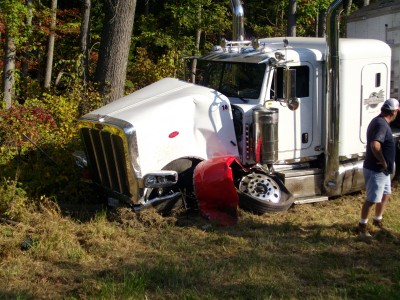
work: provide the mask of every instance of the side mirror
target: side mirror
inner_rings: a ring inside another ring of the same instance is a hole
[[[284,69],[283,72],[283,88],[284,86],[283,93],[283,98],[287,101],[290,99],[295,97],[296,93],[296,70],[294,69]]]
[[[297,109],[299,105],[299,101],[296,97],[296,70],[294,69],[284,69],[283,72],[283,97],[285,101],[288,105],[289,109],[293,110]]]

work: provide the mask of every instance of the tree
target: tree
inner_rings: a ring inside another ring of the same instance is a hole
[[[53,66],[54,49],[55,37],[56,20],[57,6],[57,0],[51,0],[51,18],[50,31],[48,44],[47,57],[46,68],[44,84],[44,88],[50,88],[51,78]]]
[[[82,18],[80,35],[81,55],[82,59],[81,60],[81,65],[83,73],[83,78],[84,86],[88,85],[87,84],[89,72],[88,61],[89,52],[90,36],[90,18],[91,4],[91,0],[82,0],[82,14],[81,12]]]
[[[6,108],[10,108],[12,105],[12,99],[15,93],[15,64],[16,50],[14,38],[11,34],[9,30],[6,31],[6,36],[5,53],[3,71],[3,83],[4,99],[6,106]]]
[[[288,20],[287,35],[290,36],[296,36],[296,0],[289,0]]]
[[[331,3],[331,0],[309,0],[301,2],[297,9],[296,19],[297,27],[297,36],[323,36],[324,32],[323,28],[325,27],[325,12]]]
[[[5,102],[7,108],[11,108],[13,98],[15,94],[15,76],[16,72],[15,68],[16,64],[16,52],[17,46],[25,41],[22,34],[20,34],[21,28],[25,25],[23,20],[25,19],[27,13],[26,8],[22,0],[2,0],[0,3],[0,17],[3,21],[5,26],[6,40],[4,50],[3,75],[2,81],[3,93],[3,99]]]
[[[187,6],[177,6],[169,5],[167,6],[175,20],[177,24],[175,34],[179,31],[179,35],[175,36],[175,39],[181,39],[180,35],[187,34],[194,36],[194,43],[189,43],[192,48],[192,52],[191,54],[195,56],[200,54],[201,41],[204,33],[211,33],[214,31],[219,30],[224,28],[224,24],[219,20],[218,12],[224,12],[223,8],[219,5],[209,0],[192,0],[186,2]],[[191,80],[194,82],[197,63],[197,59],[193,59],[192,61],[191,74],[192,72]],[[203,41],[205,41],[204,37]]]
[[[104,98],[103,102],[106,104],[115,100],[123,96],[124,92],[125,83],[128,60],[136,5],[136,0],[106,0],[104,7],[105,16],[103,25],[103,29],[99,53],[99,58],[96,70],[95,79],[100,85],[100,91]]]
[[[215,1],[207,0],[186,0],[185,5],[179,4],[171,4],[166,5],[166,13],[171,20],[172,25],[170,30],[164,32],[170,35],[164,39],[172,41],[170,51],[173,51],[183,56],[194,55],[200,55],[202,47],[208,50],[210,42],[214,45],[220,42],[220,37],[224,30],[228,28],[228,22],[224,19],[226,15],[227,7]],[[191,68],[192,73],[191,80],[194,80],[194,76],[197,62],[194,58]],[[207,38],[213,39],[208,42]]]
[[[317,37],[324,37],[326,29],[326,24],[327,10],[325,9],[323,9],[319,11],[317,19],[316,34]]]
[[[194,54],[199,51],[200,47],[200,43],[202,31],[202,28],[198,27],[197,29],[196,27],[195,41],[195,45]],[[191,81],[194,82],[195,82],[195,74],[197,66],[197,59],[193,59],[192,64],[192,69],[191,74],[192,72]],[[202,16],[202,5],[199,3],[197,6],[197,19],[200,25],[201,22]]]
[[[23,77],[24,83],[24,88],[26,85],[26,79],[28,75],[28,67],[29,69],[28,60],[28,54],[30,43],[29,39],[27,42],[27,43],[25,51],[24,51],[22,60],[21,65],[21,72]],[[26,19],[26,25],[29,27],[33,26],[32,25],[32,19],[33,15],[32,8],[32,0],[27,0],[26,3],[26,5],[28,9],[28,15]]]
[[[345,16],[349,16],[351,12],[352,2],[352,0],[347,0],[347,1],[346,5],[344,9],[345,9]]]

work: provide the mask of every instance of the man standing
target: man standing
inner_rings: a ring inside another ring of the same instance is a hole
[[[374,118],[370,123],[367,130],[367,141],[366,158],[363,165],[363,170],[366,188],[366,199],[361,210],[361,217],[359,223],[359,234],[363,237],[371,237],[367,228],[368,216],[371,208],[375,203],[375,215],[373,221],[373,225],[381,228],[383,227],[382,220],[384,209],[391,194],[391,175],[394,171],[394,165],[396,149],[391,129],[389,125],[396,118],[399,108],[399,104],[398,100],[392,98],[386,100],[381,108],[381,114]]]

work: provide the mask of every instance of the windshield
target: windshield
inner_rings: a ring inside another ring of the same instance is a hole
[[[266,64],[244,63],[216,62],[217,61],[205,61],[199,60],[197,66],[196,81],[198,84],[212,88],[220,92],[229,97],[233,97],[257,99],[260,94],[265,71]]]

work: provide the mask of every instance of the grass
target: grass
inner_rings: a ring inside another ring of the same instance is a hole
[[[0,222],[0,299],[400,299],[400,184],[396,181],[394,185],[394,193],[385,215],[385,223],[390,230],[385,231],[373,230],[373,240],[360,240],[355,231],[365,193],[359,193],[319,203],[295,206],[285,213],[258,216],[241,211],[238,225],[227,227],[216,227],[195,214],[188,215],[180,214],[163,218],[152,210],[148,210],[138,215],[123,207],[115,211],[107,211],[88,206],[76,207],[72,209],[59,209],[53,205],[43,206],[40,211],[27,209],[22,222]]]

